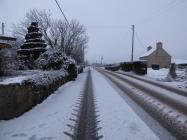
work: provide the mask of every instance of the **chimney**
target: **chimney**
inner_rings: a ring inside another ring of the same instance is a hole
[[[147,48],[147,52],[151,50],[152,48],[152,46],[148,46]]]
[[[163,44],[162,42],[157,42],[156,45],[157,50],[158,49],[162,48]]]

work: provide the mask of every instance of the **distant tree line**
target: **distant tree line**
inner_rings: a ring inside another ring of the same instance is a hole
[[[49,47],[55,49],[60,49],[60,50],[65,52],[67,56],[70,56],[74,58],[77,62],[78,63],[83,63],[84,59],[84,49],[87,48],[88,38],[86,31],[86,28],[76,20],[75,19],[71,20],[69,24],[64,20],[57,20],[52,18],[52,14],[49,12],[50,11],[33,9],[26,13],[26,14],[25,18],[20,23],[16,25],[14,23],[12,32],[15,37],[17,38],[17,41],[15,45],[18,47],[24,42],[24,38],[27,32],[27,27],[29,27],[30,23],[33,22],[38,22],[41,33],[42,32],[44,39]]]

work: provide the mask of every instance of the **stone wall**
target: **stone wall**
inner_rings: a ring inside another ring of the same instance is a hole
[[[64,77],[46,85],[33,85],[32,83],[22,84],[14,84],[4,85],[0,85],[0,120],[5,120],[17,117],[30,109],[34,106],[40,103],[45,99],[59,87],[63,84],[68,81],[68,76]]]

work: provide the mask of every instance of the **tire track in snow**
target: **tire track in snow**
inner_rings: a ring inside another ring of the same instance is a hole
[[[174,135],[178,138],[176,139],[182,139],[182,140],[187,138],[187,118],[185,113],[186,111],[185,107],[181,108],[180,110],[179,106],[175,106],[174,102],[170,101],[170,98],[164,98],[164,100],[160,100],[160,98],[163,99],[158,95],[160,94],[164,96],[165,92],[158,91],[158,88],[156,92],[156,85],[154,88],[146,87],[140,85],[140,81],[139,80],[137,85],[134,78],[133,81],[130,81],[128,76],[127,78],[121,75],[106,71],[101,70],[103,71],[99,71],[102,73],[107,77],[122,90],[126,93],[134,100],[139,104],[148,112],[155,118],[165,127]],[[172,92],[171,95],[167,95],[170,96],[176,101],[176,103],[180,103],[180,100],[176,100],[172,97]],[[182,98],[182,104],[185,99],[186,98]],[[173,96],[181,96],[176,94],[175,94]],[[149,93],[147,89],[151,89],[149,91]],[[157,92],[159,94],[156,96]],[[185,110],[184,112],[181,111]],[[158,98],[155,97],[159,96],[158,97]],[[153,96],[150,95],[152,94]]]

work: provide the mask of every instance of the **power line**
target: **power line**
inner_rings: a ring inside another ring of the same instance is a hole
[[[146,22],[151,20],[152,19],[161,15],[165,12],[166,12],[172,8],[173,8],[186,1],[184,0],[177,0],[179,1],[174,0],[172,1],[166,5],[155,12],[152,13],[152,17],[151,15],[143,22],[141,23],[146,23]],[[141,39],[140,39],[138,34],[136,30],[135,32],[135,35],[141,47],[145,49],[144,43],[142,43]],[[153,16],[154,13],[155,16]]]
[[[99,29],[113,30],[125,30],[129,29],[129,25],[121,26],[117,26],[115,25],[111,26],[105,25],[107,26],[103,25],[99,26],[101,25],[97,26],[98,25],[94,26],[93,25],[91,26],[85,26],[90,29],[94,29],[95,30],[96,29],[101,30]]]
[[[137,31],[135,31],[135,34],[136,38],[138,41],[140,45],[144,50],[145,48],[144,42],[143,44],[139,36]]]
[[[62,14],[69,26],[70,28],[70,24],[64,13],[57,0],[55,0],[56,3],[60,10]]]
[[[174,0],[170,2],[156,11],[149,15],[149,17],[145,18],[138,23],[137,21],[137,24],[141,25],[139,24],[144,24],[149,21],[150,21],[155,18],[160,16],[165,13],[169,10],[179,5],[184,2],[186,1],[184,0]]]

